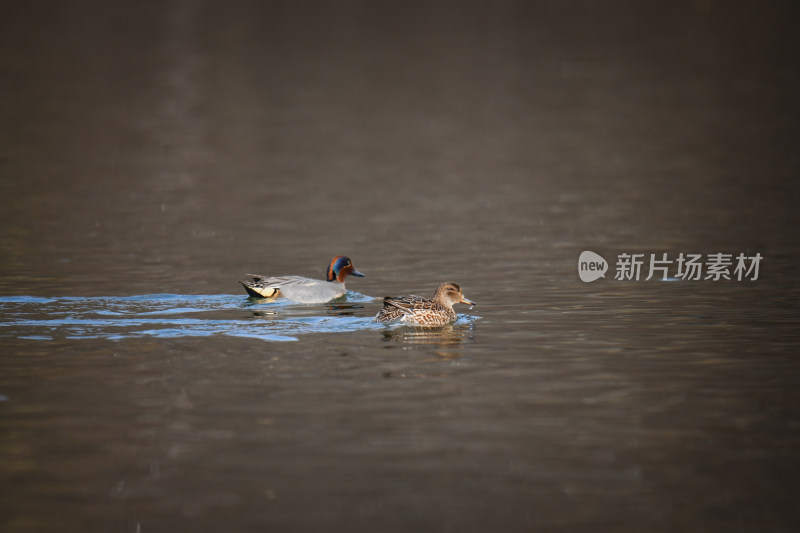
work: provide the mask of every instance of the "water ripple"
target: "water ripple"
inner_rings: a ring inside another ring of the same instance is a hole
[[[25,296],[0,297],[0,335],[32,340],[73,339],[120,339],[142,337],[170,338],[221,335],[256,338],[268,341],[295,341],[304,334],[346,332],[383,328],[372,321],[373,312],[364,308],[363,304],[373,299],[350,291],[344,300],[322,305],[297,305],[284,300],[254,300],[232,295],[198,295],[156,294],[121,297],[65,297],[45,298]]]

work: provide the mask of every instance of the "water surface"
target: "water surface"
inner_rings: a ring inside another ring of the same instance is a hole
[[[0,528],[4,531],[791,531],[796,529],[800,439],[798,172],[797,12],[793,4],[592,2],[412,3],[389,7],[363,3],[176,2],[15,3],[0,20],[0,447]],[[763,257],[758,281],[614,281],[580,282],[576,260],[585,249],[611,260],[621,253],[760,253]],[[348,299],[323,306],[247,300],[237,281],[246,273],[323,277],[332,256],[346,254],[367,277],[347,280]],[[432,294],[439,282],[455,280],[478,305],[442,329],[385,328],[371,322],[384,295]]]
[[[369,302],[371,298],[351,292],[344,297],[323,307],[318,306],[296,305],[284,299],[255,299],[229,295],[192,295],[160,294],[125,297],[63,297],[47,298],[23,296],[0,298],[0,306],[8,320],[2,325],[10,330],[9,335],[21,338],[48,340],[56,338],[79,339],[102,338],[116,340],[142,336],[169,337],[223,335],[260,338],[264,340],[279,341],[299,340],[290,333],[339,332],[379,328],[370,317],[354,317],[355,311],[364,307],[358,302]]]

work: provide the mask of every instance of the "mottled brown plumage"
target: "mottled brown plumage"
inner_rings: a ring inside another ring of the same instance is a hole
[[[440,326],[454,321],[457,317],[452,305],[459,303],[471,305],[477,304],[465,298],[460,286],[453,282],[445,282],[438,287],[432,299],[413,295],[398,297],[385,296],[383,307],[374,319],[378,322],[386,324],[396,322],[416,326]]]

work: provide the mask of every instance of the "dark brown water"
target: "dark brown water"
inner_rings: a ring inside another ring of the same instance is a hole
[[[0,35],[0,530],[22,531],[795,531],[799,522],[800,453],[799,216],[797,10],[791,3],[651,2],[402,3],[172,2],[23,2],[3,6]],[[762,255],[758,279],[670,281],[615,281],[616,258],[622,253],[733,254]],[[331,256],[347,253],[367,278],[348,280],[348,301],[314,306],[248,301],[236,282],[245,272],[322,276]],[[457,281],[478,305],[442,331],[386,330],[371,323],[383,294],[429,294],[444,280]],[[588,249],[610,262],[606,278],[585,284],[578,277],[578,255]]]

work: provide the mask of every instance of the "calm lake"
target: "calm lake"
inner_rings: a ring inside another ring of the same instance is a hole
[[[98,531],[290,531],[789,532],[798,528],[800,484],[800,121],[798,9],[792,2],[405,2],[401,4],[173,0],[161,2],[22,2],[4,7],[0,28],[0,526],[3,532]],[[335,255],[348,255],[366,278],[347,278],[347,298],[319,306],[249,299],[237,281],[247,273],[321,277]],[[432,295],[439,282],[458,282],[476,307],[457,306],[458,321],[440,329],[388,328],[373,322],[384,295]],[[605,278],[581,281],[578,257],[593,251]],[[700,269],[697,280],[686,274],[690,257]],[[625,267],[628,258],[641,259],[640,273]]]

